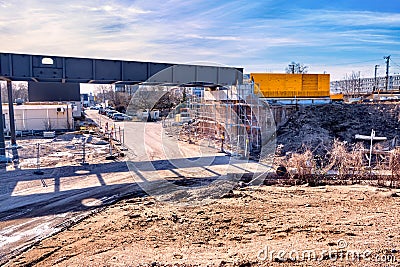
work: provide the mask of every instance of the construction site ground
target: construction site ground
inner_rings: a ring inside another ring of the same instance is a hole
[[[246,266],[399,266],[400,248],[398,208],[400,203],[399,189],[380,188],[366,185],[326,186],[319,187],[274,185],[245,186],[239,183],[230,190],[219,192],[217,182],[205,192],[195,186],[202,182],[207,184],[226,175],[272,171],[271,167],[243,161],[230,161],[228,157],[214,149],[166,138],[161,139],[161,123],[128,122],[123,124],[126,135],[126,146],[131,149],[125,157],[110,161],[96,156],[88,165],[72,164],[67,160],[56,166],[43,168],[44,176],[34,175],[32,169],[13,170],[0,174],[0,264],[11,266]],[[397,129],[385,132],[381,123],[387,123],[387,128],[394,128],[399,109],[386,107],[383,112],[380,107],[356,107],[356,114],[367,117],[362,110],[366,109],[375,124],[353,126],[365,120],[348,115],[350,107],[333,106],[308,108],[293,115],[281,131],[277,141],[292,149],[299,148],[304,140],[314,140],[317,135],[326,140],[332,137],[349,136],[354,133],[369,134],[372,126],[381,135],[390,135]],[[191,190],[170,192],[164,183],[159,183],[160,177],[169,181],[179,181]],[[180,165],[183,158],[195,161],[199,156],[210,158],[209,165]],[[88,114],[95,122],[100,119],[95,112]],[[150,186],[151,195],[142,190],[144,185]],[[331,125],[328,116],[318,116],[325,110],[331,117]],[[339,132],[330,128],[344,124]],[[351,133],[345,132],[349,128],[353,129]],[[349,121],[339,119],[351,117]],[[307,258],[310,253],[316,257]]]

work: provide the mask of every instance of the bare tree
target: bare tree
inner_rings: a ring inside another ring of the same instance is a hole
[[[107,84],[103,84],[101,85],[97,85],[95,91],[94,89],[94,93],[99,102],[105,103],[106,100],[112,100],[114,97],[114,93],[112,89],[111,85]]]
[[[353,96],[353,97],[361,92],[360,76],[360,72],[351,71],[353,72],[350,74],[346,74],[344,78],[341,82],[340,86],[345,94],[348,95]]]
[[[28,101],[28,86],[26,82],[19,82],[17,83],[13,82],[12,85],[13,102],[15,102],[15,100],[19,98],[25,100],[23,101]],[[7,84],[6,82],[2,82],[0,83],[1,89],[1,94],[2,98],[1,99],[2,103],[4,103],[8,102],[8,95]]]
[[[167,91],[158,101],[155,105],[154,107],[155,109],[164,110],[170,111],[172,108],[179,104],[181,98],[169,91]]]
[[[127,108],[127,114],[134,115],[140,112],[145,111],[150,111],[154,109],[156,104],[167,92],[163,87],[155,85],[156,86],[141,86],[141,88],[134,93]]]
[[[15,101],[15,99],[21,99],[25,101],[28,101],[28,84],[26,83],[20,83],[13,85],[13,101]]]
[[[110,105],[114,106],[118,111],[125,111],[127,107],[129,104],[131,97],[128,92],[117,92],[113,90],[111,85],[106,84],[106,85],[102,84],[104,85],[98,85],[95,90],[95,95],[98,101],[102,102],[104,103],[107,99]]]
[[[293,61],[285,68],[286,73],[299,74],[303,74],[307,73],[308,66],[305,66],[305,65],[301,63],[297,63]]]

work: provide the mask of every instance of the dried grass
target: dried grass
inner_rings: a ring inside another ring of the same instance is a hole
[[[351,145],[338,140],[334,140],[332,147],[325,156],[313,155],[312,151],[308,148],[304,148],[302,152],[288,154],[286,157],[280,158],[276,162],[278,165],[283,166],[288,170],[286,176],[296,184],[304,182],[316,184],[322,184],[327,180],[334,180],[339,183],[348,184],[360,183],[363,181],[376,181],[377,186],[400,187],[400,147],[391,151],[388,156],[379,154],[373,157],[373,164],[369,167],[368,155],[366,155],[366,150],[362,143]]]

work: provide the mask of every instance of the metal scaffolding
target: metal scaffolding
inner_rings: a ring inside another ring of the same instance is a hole
[[[275,131],[275,125],[273,116],[267,104],[258,98],[258,95],[254,94],[254,89],[252,84],[234,86],[225,86],[215,90],[208,88],[203,88],[200,94],[192,93],[196,90],[188,90],[188,96],[185,102],[176,107],[174,111],[170,113],[164,122],[164,126],[175,127],[175,129],[169,132],[176,134],[180,140],[202,144],[219,149],[230,154],[235,157],[242,158],[250,158],[261,159],[268,154],[266,147],[274,141]]]

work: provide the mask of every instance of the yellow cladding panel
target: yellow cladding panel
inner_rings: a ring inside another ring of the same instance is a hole
[[[319,74],[318,77],[318,90],[324,92],[330,92],[330,75],[328,74]]]
[[[293,74],[289,76],[287,74],[285,78],[286,83],[285,86],[285,90],[290,91],[301,91],[302,85],[302,75],[300,74]]]
[[[264,97],[275,98],[284,97],[282,98],[305,97],[330,97],[330,74],[286,74],[264,73],[253,73],[249,75],[254,82],[258,86],[260,91]]]
[[[303,81],[302,92],[308,92],[318,90],[318,75],[314,74],[311,74],[307,75],[303,75]]]

